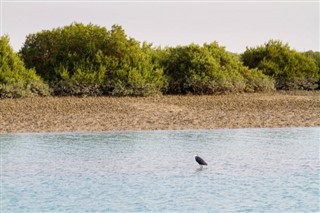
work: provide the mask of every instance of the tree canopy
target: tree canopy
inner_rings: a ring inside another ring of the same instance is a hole
[[[47,30],[34,34],[28,36],[25,43],[20,52],[22,57],[26,63],[27,67],[35,67],[37,73],[47,80],[57,95],[99,95],[103,94],[108,95],[145,95],[160,94],[162,89],[166,83],[162,69],[154,66],[151,60],[151,56],[147,54],[147,50],[151,47],[146,44],[141,46],[139,42],[132,38],[128,38],[121,26],[114,25],[110,31],[103,27],[100,27],[92,24],[84,25],[80,23],[73,23],[71,25],[49,31]]]
[[[209,43],[202,46],[194,44],[167,49],[166,53],[162,62],[167,76],[169,80],[169,93],[182,93],[207,94],[231,92],[256,91],[269,91],[274,89],[274,84],[271,78],[264,75],[258,69],[251,70],[240,62],[235,55],[225,50],[224,47],[219,46],[217,42]]]
[[[9,37],[5,35],[0,37],[0,98],[8,98],[27,97],[39,95],[41,96],[45,96],[50,94],[49,87],[43,81],[36,73],[34,69],[26,69],[23,63],[18,54],[14,52],[12,48],[9,44]]]
[[[271,40],[264,44],[264,45],[252,48],[247,48],[245,52],[241,55],[241,59],[245,65],[251,68],[256,68],[260,70],[265,74],[274,78],[276,82],[276,88],[279,89],[315,89],[318,87],[317,83],[319,80],[319,70],[314,59],[304,54],[291,49],[288,44],[284,44],[280,41],[276,40]]]
[[[291,49],[289,45],[277,40],[271,40],[260,46],[247,48],[245,52],[239,55],[228,51],[216,42],[206,43],[202,45],[194,44],[172,47],[153,47],[150,43],[138,41],[127,36],[123,28],[118,25],[113,25],[110,30],[93,24],[73,23],[67,26],[42,31],[28,35],[19,53],[15,53],[10,46],[8,36],[2,36],[0,42],[0,97],[23,97],[37,95],[57,95],[94,96],[107,95],[122,96],[126,95],[135,96],[145,96],[167,94],[209,94],[239,92],[261,92],[279,89],[291,90],[296,89],[305,89],[310,90],[320,88],[320,53],[311,51],[302,53]]]

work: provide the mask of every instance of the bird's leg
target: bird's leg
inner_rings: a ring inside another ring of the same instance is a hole
[[[203,165],[200,165],[200,169],[203,169]]]

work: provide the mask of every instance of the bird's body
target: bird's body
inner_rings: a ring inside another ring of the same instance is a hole
[[[201,168],[205,165],[207,166],[208,165],[202,158],[197,155],[195,155],[195,159],[198,164],[199,164]]]

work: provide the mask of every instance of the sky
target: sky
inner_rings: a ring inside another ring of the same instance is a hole
[[[162,47],[169,46],[210,43],[216,41],[230,52],[241,53],[245,51],[247,47],[254,47],[262,45],[271,39],[276,39],[288,44],[293,49],[300,51],[314,50],[319,52],[319,29],[320,25],[319,16],[320,4],[319,0],[313,1],[261,1],[228,1],[167,1],[163,0],[151,1],[107,1],[102,0],[98,1],[34,0],[0,0],[1,24],[1,35],[5,34],[9,35],[11,45],[17,52],[22,47],[27,35],[38,32],[68,25],[73,22],[90,23],[106,27],[109,31],[112,25],[117,24],[122,26],[128,36],[140,41],[146,41]]]

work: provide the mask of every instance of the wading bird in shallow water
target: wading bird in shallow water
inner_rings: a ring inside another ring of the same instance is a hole
[[[195,155],[195,159],[198,164],[199,164],[201,169],[202,169],[204,164],[205,165],[207,166],[208,165],[202,158],[197,155]]]

